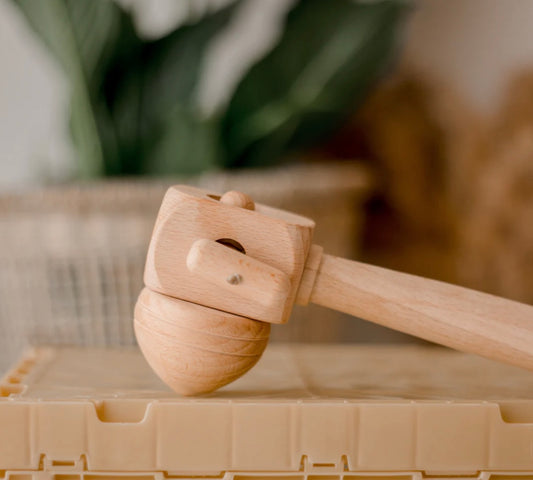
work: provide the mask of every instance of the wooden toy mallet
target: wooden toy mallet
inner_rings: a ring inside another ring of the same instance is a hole
[[[311,302],[328,307],[437,343],[533,370],[533,307],[475,291],[324,254],[321,247],[311,244],[314,222],[295,214],[254,203],[247,195],[231,191],[221,197],[193,187],[177,186],[169,189],[162,203],[148,252],[144,278],[146,287],[141,293],[136,304],[134,325],[138,343],[148,362],[159,376],[178,393],[189,395],[210,392],[240,377],[257,362],[266,346],[271,323],[286,323],[294,303],[305,305]]]

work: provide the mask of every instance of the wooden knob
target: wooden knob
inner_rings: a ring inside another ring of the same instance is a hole
[[[229,205],[235,206],[249,210],[255,210],[255,206],[254,202],[250,196],[244,193],[237,191],[228,191],[220,198],[220,202]]]

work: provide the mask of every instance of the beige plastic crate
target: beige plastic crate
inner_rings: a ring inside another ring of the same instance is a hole
[[[153,374],[137,350],[61,348],[41,348],[30,352],[0,381],[0,478],[7,480],[103,480],[107,479],[146,480],[171,478],[241,480],[400,480],[456,477],[489,480],[533,479],[533,373],[442,349],[425,347],[299,346],[271,345],[258,365],[243,378],[216,393],[198,398],[182,398],[170,391]]]

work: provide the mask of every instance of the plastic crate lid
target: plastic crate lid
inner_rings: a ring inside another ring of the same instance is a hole
[[[28,353],[0,382],[0,471],[36,471],[63,465],[79,466],[86,471],[163,472],[168,476],[215,476],[247,474],[304,476],[318,480],[331,480],[340,476],[385,472],[420,472],[424,475],[478,475],[482,472],[533,472],[533,373],[440,348],[404,346],[270,346],[257,366],[243,378],[213,394],[194,398],[178,397],[156,378],[137,349],[38,348]]]

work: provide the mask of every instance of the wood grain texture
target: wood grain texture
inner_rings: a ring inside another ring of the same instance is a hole
[[[319,267],[321,263],[323,252],[323,247],[316,245],[312,245],[309,252],[300,284],[295,301],[296,304],[304,306],[308,305],[316,279]]]
[[[235,380],[255,365],[261,356],[268,342],[270,330],[270,324],[245,318],[162,295],[145,288],[140,295],[135,308],[134,328],[139,346],[149,364],[162,380],[178,393],[185,395],[193,395],[212,391]]]
[[[208,284],[217,286],[221,294],[227,293],[239,297],[240,301],[246,303],[253,299],[255,306],[255,317],[264,319],[270,323],[275,323],[283,319],[283,313],[288,295],[291,290],[290,278],[282,271],[257,260],[234,249],[211,240],[201,239],[193,243],[187,258],[187,268],[195,275],[205,279]]]
[[[175,186],[167,191],[157,219],[147,257],[144,280],[147,287],[162,294],[251,318],[276,323],[285,323],[289,318],[311,243],[314,222],[306,218],[259,204],[252,210],[218,201],[219,197],[204,190],[183,186]],[[282,303],[274,310],[278,312],[274,318],[271,308],[264,312],[257,308],[256,297],[242,297],[237,290],[231,291],[192,272],[187,267],[187,257],[194,243],[201,238],[213,241],[227,240],[239,244],[249,257],[284,273],[290,279],[290,288]]]
[[[314,303],[341,311],[378,324],[451,347],[533,370],[533,307],[523,304],[457,286],[393,271],[324,254],[321,262],[310,300]]]

